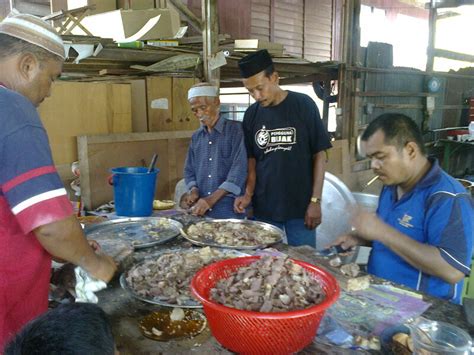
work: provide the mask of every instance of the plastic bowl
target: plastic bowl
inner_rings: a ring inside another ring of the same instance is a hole
[[[252,256],[225,260],[209,265],[198,271],[192,280],[191,285],[192,292],[202,304],[211,332],[220,344],[232,351],[244,354],[287,354],[299,351],[311,343],[315,336],[321,320],[325,312],[339,297],[340,290],[336,279],[328,272],[311,264],[296,260],[291,260],[304,268],[321,284],[326,296],[323,302],[302,310],[287,312],[268,313],[240,310],[224,306],[209,299],[210,290],[221,279],[226,278],[237,269],[258,260],[260,256]]]

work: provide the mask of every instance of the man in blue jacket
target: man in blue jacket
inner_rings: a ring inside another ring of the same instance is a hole
[[[460,303],[464,276],[470,273],[472,250],[474,214],[472,198],[460,183],[441,169],[437,161],[426,156],[421,132],[415,123],[404,114],[382,114],[369,124],[362,137],[367,157],[371,158],[371,167],[385,186],[382,190],[376,215],[360,210],[354,212],[353,220],[354,234],[339,237],[334,244],[339,244],[345,249],[357,245],[371,245],[372,249],[368,264],[369,273],[435,296],[449,300],[455,303]]]

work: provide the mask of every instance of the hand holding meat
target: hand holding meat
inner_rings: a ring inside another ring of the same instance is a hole
[[[184,209],[188,209],[192,207],[196,202],[199,198],[199,190],[195,187],[188,192],[183,195],[180,202],[180,207]]]
[[[100,253],[96,253],[97,261],[93,267],[85,268],[88,273],[92,276],[107,283],[111,280],[117,270],[117,266],[113,258],[107,255]]]
[[[207,199],[203,198],[202,198],[197,201],[197,202],[191,209],[192,214],[198,216],[203,216],[211,207]]]
[[[359,245],[363,245],[368,244],[362,239],[357,237],[356,235],[352,234],[344,234],[335,239],[333,242],[325,246],[325,249],[329,248],[333,246],[339,246],[339,245],[345,250],[349,250],[354,247]]]

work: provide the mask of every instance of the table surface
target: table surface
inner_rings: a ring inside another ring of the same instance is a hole
[[[137,324],[138,320],[152,311],[157,310],[160,306],[145,303],[134,298],[119,286],[118,278],[115,278],[108,288],[98,293],[99,304],[110,317],[112,327],[118,350],[122,355],[133,354],[178,354],[183,353],[206,354],[231,354],[228,350],[224,349],[212,336],[207,328],[199,335],[191,339],[164,342],[154,341],[144,337],[140,332]],[[429,319],[447,322],[469,331],[461,306],[432,297],[423,296],[423,300],[432,304],[423,315]],[[125,269],[146,254],[155,252],[159,250],[179,246],[185,247],[191,245],[179,236],[173,241],[151,248],[137,251],[121,262],[121,270]],[[275,248],[287,254],[291,257],[318,264],[319,257],[315,256],[314,249],[307,247],[290,247],[284,244],[278,244]],[[348,354],[355,353],[360,354],[364,352],[339,348],[319,343],[315,341],[299,354]],[[376,284],[386,280],[374,278]]]

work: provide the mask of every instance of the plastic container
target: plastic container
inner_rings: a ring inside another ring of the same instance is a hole
[[[469,334],[457,327],[448,323],[428,320],[422,317],[418,317],[407,325],[410,329],[413,342],[413,354],[448,355],[467,355],[471,354],[472,340]]]
[[[114,189],[114,197],[116,213],[118,216],[137,217],[146,217],[151,215],[153,211],[153,204],[156,182],[159,169],[154,169],[148,174],[148,168],[140,167],[120,167],[111,169],[112,173],[111,183]]]
[[[202,304],[211,332],[220,344],[236,353],[247,354],[287,354],[299,351],[311,343],[315,336],[321,320],[325,312],[339,297],[340,290],[335,278],[326,271],[305,262],[292,260],[303,267],[320,282],[326,295],[325,300],[321,303],[305,309],[290,312],[266,313],[240,310],[224,306],[209,299],[210,290],[220,279],[225,278],[234,271],[259,259],[259,255],[225,260],[210,265],[198,271],[192,280],[191,285],[192,292]]]

